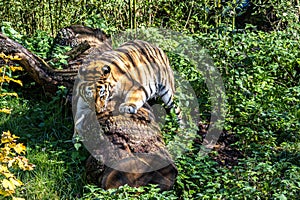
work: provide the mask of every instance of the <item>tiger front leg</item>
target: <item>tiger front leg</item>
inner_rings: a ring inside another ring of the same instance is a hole
[[[139,88],[129,91],[126,96],[125,99],[124,103],[120,104],[119,108],[119,112],[124,113],[134,114],[137,113],[137,110],[142,107],[147,100],[147,98],[145,92],[142,87],[139,87]]]

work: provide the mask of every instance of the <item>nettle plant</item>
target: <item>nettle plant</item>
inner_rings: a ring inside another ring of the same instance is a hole
[[[54,38],[51,36],[45,31],[38,30],[30,37],[21,34],[13,28],[13,27],[12,23],[8,22],[2,22],[1,27],[1,31],[7,36],[12,39],[16,41],[32,52],[39,57],[46,60],[49,60],[49,63],[53,68],[58,69],[62,69],[62,66],[67,65],[67,59],[70,57],[64,54],[69,50],[73,49],[69,46],[54,45]],[[3,55],[1,58],[4,59]]]

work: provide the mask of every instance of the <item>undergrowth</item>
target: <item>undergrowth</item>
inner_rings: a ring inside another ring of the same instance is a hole
[[[234,31],[230,28],[208,33],[196,32],[191,36],[207,49],[213,61],[214,65],[221,73],[226,91],[226,107],[227,111],[223,131],[224,135],[236,137],[233,143],[229,143],[225,140],[224,145],[219,141],[220,147],[213,150],[206,156],[197,153],[201,148],[196,141],[192,148],[174,161],[179,171],[173,191],[159,192],[155,186],[132,188],[125,186],[118,189],[105,190],[86,184],[84,177],[84,161],[87,155],[83,148],[76,150],[72,143],[73,127],[72,114],[65,102],[65,91],[62,87],[54,97],[45,97],[43,90],[36,86],[30,91],[13,87],[19,98],[12,96],[1,97],[0,103],[11,110],[11,114],[0,113],[0,131],[9,130],[20,137],[19,140],[27,146],[27,158],[37,166],[33,171],[18,172],[17,177],[24,183],[24,187],[16,190],[16,195],[28,199],[283,199],[300,199],[300,167],[299,163],[300,155],[300,81],[300,54],[299,39],[300,27],[295,23],[283,30],[266,32],[260,31],[249,25],[242,30]],[[202,116],[205,120],[209,119],[210,98],[203,81],[201,73],[192,70],[189,61],[182,57],[168,52],[170,60],[181,73],[192,79],[191,83],[196,93]],[[49,49],[47,45],[42,48],[43,44],[51,41],[50,36],[39,34],[27,45],[31,46],[33,51],[40,52],[40,56],[47,55]],[[229,164],[224,161],[224,157],[220,149],[227,147],[239,153],[234,164]],[[175,133],[171,121],[166,120],[166,130],[171,130],[171,135]],[[22,37],[16,33],[10,33],[21,41]],[[29,88],[30,83],[24,83],[24,88]],[[170,136],[166,135],[164,139],[168,142]]]

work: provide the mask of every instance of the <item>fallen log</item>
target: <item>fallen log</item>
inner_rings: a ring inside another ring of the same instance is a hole
[[[177,174],[177,170],[165,146],[158,124],[154,121],[153,114],[149,108],[143,107],[139,110],[137,114],[123,114],[114,112],[117,105],[110,110],[95,117],[101,127],[107,127],[101,130],[101,137],[94,136],[100,133],[87,128],[83,130],[90,130],[84,135],[83,140],[85,145],[92,154],[87,160],[86,165],[87,180],[105,189],[112,188],[116,188],[122,185],[128,184],[129,186],[136,187],[149,184],[157,184],[161,190],[167,190],[171,189],[176,179]],[[97,147],[102,146],[102,148]]]
[[[81,26],[73,26],[62,29],[60,36],[65,37],[63,41],[74,48],[67,54],[69,55],[68,66],[61,70],[55,69],[47,62],[34,54],[15,41],[0,33],[0,51],[6,54],[17,55],[22,59],[18,62],[29,74],[37,83],[44,87],[46,91],[52,93],[57,90],[57,86],[65,86],[73,97],[72,107],[74,115],[75,130],[77,126],[82,128],[79,132],[81,135],[86,148],[90,151],[91,155],[86,162],[86,175],[89,183],[93,183],[105,189],[118,187],[125,184],[136,187],[149,184],[156,184],[163,190],[171,189],[175,181],[177,174],[177,170],[174,163],[165,147],[160,130],[150,106],[145,106],[140,109],[137,114],[132,114],[122,115],[114,110],[117,102],[111,102],[111,108],[97,116],[95,111],[87,109],[78,114],[84,113],[84,119],[77,124],[78,118],[77,105],[78,107],[78,95],[73,89],[79,67],[84,67],[84,62],[91,59],[96,55],[111,49],[111,45],[109,40],[102,32],[97,29],[92,29]],[[94,124],[90,122],[89,117],[93,118]],[[55,62],[55,58],[50,61]]]

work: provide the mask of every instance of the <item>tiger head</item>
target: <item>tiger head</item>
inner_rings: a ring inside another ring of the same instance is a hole
[[[79,92],[84,101],[90,105],[90,106],[95,103],[94,107],[97,113],[103,112],[106,108],[108,100],[111,94],[111,87],[112,89],[110,82],[111,67],[105,63],[104,63],[100,60],[101,61],[97,60],[99,61],[90,62],[88,66],[83,67],[79,68],[78,76],[81,83],[80,88],[79,87],[80,92]]]
[[[107,104],[110,94],[110,85],[107,83],[103,81],[100,81],[96,82],[84,82],[80,85],[79,89],[79,93],[80,95],[83,99],[90,107],[92,109],[96,108],[95,109],[97,113],[103,112],[106,108]]]

